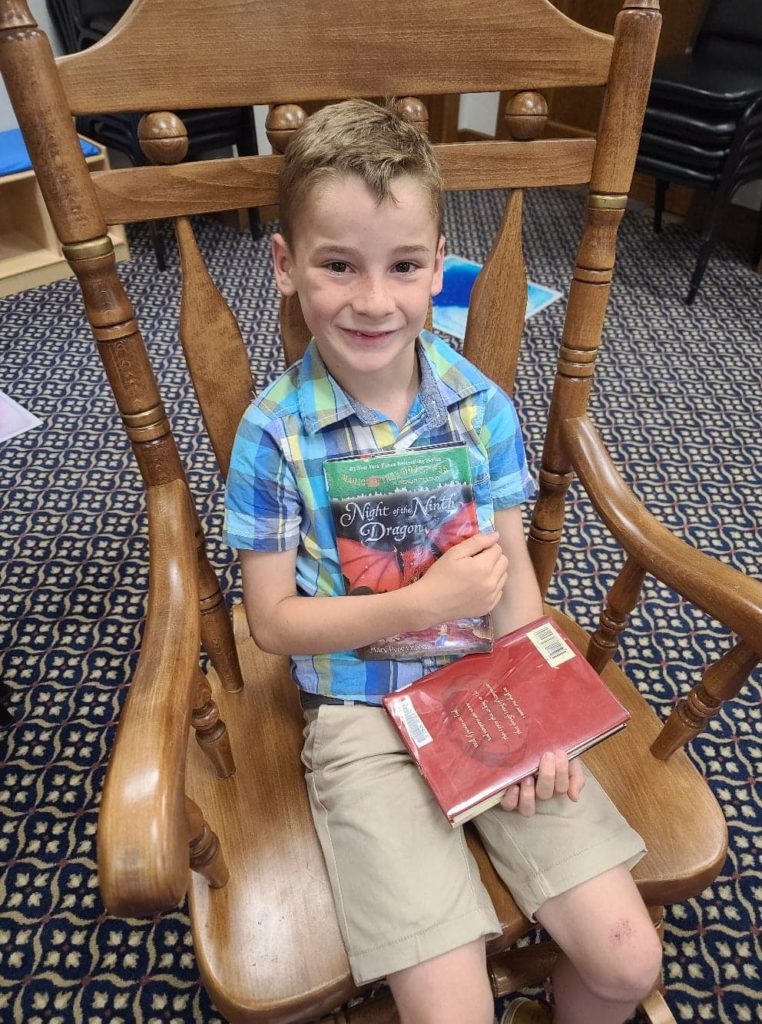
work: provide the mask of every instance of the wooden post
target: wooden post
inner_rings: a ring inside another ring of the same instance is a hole
[[[540,492],[535,508],[529,535],[529,551],[543,595],[547,591],[557,556],[563,524],[565,496],[573,476],[570,460],[564,449],[560,430],[563,420],[583,416],[586,412],[611,284],[618,227],[626,205],[648,93],[649,76],[642,74],[644,65],[653,66],[660,24],[658,0],[627,0],[617,18],[611,65],[612,84],[607,89],[599,130],[583,233],[575,264],[552,399],[540,475]]]

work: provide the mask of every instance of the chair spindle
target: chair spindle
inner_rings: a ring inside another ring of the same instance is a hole
[[[489,959],[488,966],[491,988],[496,999],[524,988],[539,984],[552,973],[559,951],[558,947],[553,941],[538,943],[511,950],[509,954],[497,954]]]
[[[220,778],[230,778],[235,772],[236,768],[231,748],[229,735],[225,724],[220,717],[219,709],[212,696],[211,688],[206,677],[199,672],[197,702],[192,712],[191,722],[195,730],[197,741]]]
[[[253,384],[248,358],[237,321],[211,278],[197,245],[190,220],[182,217],[174,219],[182,272],[182,288],[179,332],[187,365],[221,472],[226,475],[236,426],[251,398]],[[199,571],[202,644],[210,657],[224,689],[234,693],[242,688],[243,681],[236,654],[232,628],[217,576],[208,559],[201,525],[196,516],[195,529]],[[187,155],[188,135],[182,120],[174,112],[162,111],[147,114],[141,119],[138,130],[141,148],[149,162],[167,165],[177,164]],[[217,372],[222,365],[225,373]]]
[[[742,639],[718,660],[708,667],[701,682],[696,685],[688,695],[676,704],[658,736],[650,748],[653,755],[660,760],[667,760],[673,753],[703,731],[710,718],[716,714],[724,701],[735,697],[751,672],[760,661],[760,654]]]
[[[641,62],[645,53],[652,68],[660,26],[658,0],[629,0],[617,16],[611,65],[613,75],[600,121],[596,153],[593,165],[583,233],[576,260],[569,294],[566,319],[551,403],[540,477],[540,491],[530,526],[529,549],[542,594],[546,594],[557,558],[564,515],[564,498],[573,474],[570,459],[564,448],[560,430],[565,419],[584,416],[587,407],[608,299],[613,270],[618,229],[625,208],[636,156],[637,140],[648,93],[648,77],[645,73],[635,89],[627,87],[618,72],[632,63]],[[631,140],[625,147],[621,142],[623,136]]]
[[[229,880],[229,874],[217,836],[206,822],[200,809],[190,798],[186,796],[186,813],[189,837],[189,857],[191,869],[204,877],[212,888],[223,888]]]
[[[618,646],[620,634],[626,626],[628,617],[638,600],[647,571],[642,567],[630,555],[625,562],[608,595],[605,608],[600,617],[599,626],[591,638],[587,653],[587,661],[600,673],[610,661]]]

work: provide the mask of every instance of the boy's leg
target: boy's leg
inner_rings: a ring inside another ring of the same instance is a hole
[[[554,1024],[619,1024],[627,1019],[637,1005],[652,989],[658,978],[662,952],[658,935],[627,868],[621,865],[548,900],[536,913],[537,919],[563,950],[552,976],[555,1005]]]
[[[480,939],[414,966],[389,975],[388,980],[402,1024],[492,1024],[494,1016],[494,1001],[486,970],[485,942]]]
[[[644,853],[643,839],[631,829],[593,776],[586,771],[586,785],[576,803],[561,795],[537,802],[535,815],[528,817],[493,809],[474,819],[494,866],[526,916],[539,920],[565,952],[553,977],[557,1008],[554,1024],[619,1024],[655,983],[661,955],[659,938],[628,871]]]
[[[392,987],[407,1008],[402,1017],[413,1024],[436,1020],[470,1024],[491,1023],[493,1007],[485,965],[484,938],[499,935],[501,928],[461,829],[451,829],[384,710],[366,707],[325,707],[308,714],[303,753],[310,804],[326,862],[340,926],[356,983],[363,984],[382,977],[393,978]],[[457,1015],[441,1009],[448,1004],[458,1008]]]

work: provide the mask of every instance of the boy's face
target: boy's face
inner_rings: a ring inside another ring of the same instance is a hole
[[[431,211],[428,193],[414,178],[404,175],[396,179],[392,188],[396,202],[379,200],[358,177],[348,176],[314,190],[297,219],[291,248],[279,234],[273,237],[273,256],[277,286],[283,295],[298,294],[304,316],[329,371],[351,395],[368,384],[389,389],[408,386],[416,365],[414,343],[426,320],[430,298],[442,289],[444,242]]]

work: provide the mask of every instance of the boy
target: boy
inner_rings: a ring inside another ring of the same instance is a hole
[[[431,148],[421,134],[391,110],[361,101],[348,101],[314,113],[286,150],[280,177],[281,230],[272,243],[276,283],[283,296],[297,294],[313,339],[303,359],[262,393],[243,418],[234,447],[227,497],[227,541],[240,549],[245,602],[253,634],[262,649],[290,655],[306,718],[303,757],[313,815],[326,860],[342,933],[358,985],[386,976],[404,1024],[491,1024],[494,1007],[485,967],[485,939],[499,934],[499,925],[460,830],[450,828],[379,704],[384,693],[408,685],[443,661],[363,662],[354,649],[392,634],[491,612],[498,636],[542,615],[542,603],[524,540],[520,505],[532,491],[513,405],[503,392],[439,339],[422,332],[431,296],[442,287],[444,240],[441,233],[442,182]],[[501,805],[475,819],[490,857],[524,912],[544,925],[562,949],[553,977],[555,1024],[611,1024],[625,1020],[657,978],[661,952],[658,938],[627,869],[643,855],[642,843],[578,762],[548,751],[536,777],[510,789]],[[322,462],[329,456],[454,441],[468,443],[481,533],[451,548],[416,583],[383,595],[344,596]],[[503,1021],[551,1020],[545,1005],[518,999]]]

